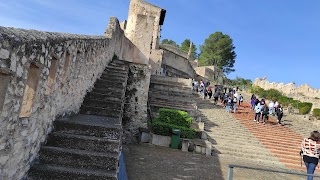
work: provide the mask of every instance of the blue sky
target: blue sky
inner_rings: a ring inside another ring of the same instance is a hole
[[[258,77],[266,76],[269,81],[286,83],[293,82],[297,85],[308,84],[315,88],[320,88],[319,74],[320,64],[319,54],[320,50],[319,44],[320,40],[320,0],[301,1],[297,0],[173,0],[169,1],[163,0],[149,0],[149,2],[166,9],[167,13],[162,32],[162,38],[172,39],[179,44],[185,39],[190,39],[198,46],[203,44],[205,39],[214,32],[220,31],[233,37],[237,57],[235,65],[236,72],[229,74],[230,78],[240,77],[253,80]],[[106,28],[110,17],[115,16],[121,21],[127,19],[129,0],[9,0],[0,0],[0,26],[14,27],[59,32],[94,35],[102,35]]]

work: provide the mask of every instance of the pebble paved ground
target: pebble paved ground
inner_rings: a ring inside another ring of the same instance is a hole
[[[208,133],[210,141],[213,142],[214,149],[213,156],[209,157],[205,156],[162,147],[157,147],[148,144],[132,145],[124,145],[124,149],[128,175],[130,180],[145,180],[149,179],[162,180],[170,179],[174,180],[187,179],[198,179],[211,180],[227,179],[227,168],[229,164],[235,164],[249,166],[285,170],[289,170],[279,160],[277,156],[266,147],[256,134],[252,133],[252,129],[243,124],[243,121],[236,120],[237,116],[227,113],[219,106],[214,106],[210,101],[199,101],[199,109],[202,114],[202,120],[204,120],[206,125],[205,129]],[[272,173],[236,168],[234,172],[234,180],[255,180],[259,179],[264,180],[286,180],[307,179],[304,177]],[[289,115],[284,117],[284,121],[285,127],[297,133],[299,137],[307,136],[310,131],[318,128],[312,123],[308,123],[304,120]],[[249,94],[243,93],[246,99],[250,99]],[[249,146],[251,150],[242,150]],[[228,148],[225,148],[226,145],[232,145]],[[250,155],[248,159],[248,151]]]

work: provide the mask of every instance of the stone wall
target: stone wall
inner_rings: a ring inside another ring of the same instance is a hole
[[[129,9],[127,22],[125,27],[125,31],[126,35],[142,52],[148,59],[150,55],[151,49],[159,49],[160,33],[161,25],[163,25],[165,14],[165,10],[153,5],[143,1],[144,0],[131,0]]]
[[[214,66],[201,66],[203,67],[198,67],[194,68],[196,72],[198,75],[203,77],[209,80],[213,80],[217,82],[219,84],[224,84],[223,80],[224,74],[222,70]]]
[[[161,74],[162,73],[169,76],[176,77],[191,78],[195,78],[197,75],[195,71],[190,63],[191,62],[184,57],[177,54],[176,53],[166,49],[161,49],[163,50],[162,65],[161,64],[162,70]]]
[[[160,47],[162,49],[164,49],[180,56],[186,59],[188,59],[188,53],[183,51],[180,49],[172,45],[166,44],[161,44]]]
[[[269,89],[276,89],[280,91],[286,95],[286,96],[291,97],[294,99],[299,100],[303,102],[309,102],[313,103],[313,105],[312,109],[316,108],[320,108],[320,100],[317,98],[320,98],[320,89],[314,89],[308,85],[304,84],[296,87],[294,83],[290,83],[286,84],[282,83],[269,82],[266,78],[261,78],[263,79],[256,78],[253,84],[259,86],[264,89],[268,90]]]
[[[59,33],[43,32],[39,31],[0,27],[0,130],[0,179],[22,179],[29,168],[46,136],[53,129],[52,124],[56,117],[77,113],[81,105],[86,92],[90,91],[97,78],[99,78],[108,63],[115,57],[124,58],[128,61],[138,63],[147,64],[148,60],[138,48],[124,36],[124,32],[120,28],[117,18],[111,18],[107,29],[104,36],[90,36]]]
[[[127,84],[126,94],[125,107],[124,106],[125,111],[123,116],[124,138],[124,143],[133,143],[131,142],[137,143],[138,141],[139,132],[138,128],[140,127],[147,128],[147,105],[149,88],[151,72],[149,66],[140,64],[130,63],[129,68],[129,76]]]

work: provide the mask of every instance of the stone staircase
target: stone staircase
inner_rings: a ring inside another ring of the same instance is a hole
[[[300,134],[285,125],[286,126],[281,126],[277,125],[276,117],[271,116],[266,124],[267,125],[259,124],[253,122],[254,112],[250,110],[250,106],[248,103],[244,103],[244,106],[238,111],[240,112],[234,115],[238,121],[254,135],[271,153],[271,154],[279,159],[279,160],[286,168],[298,170],[305,170],[304,166],[301,167],[301,159],[299,155],[301,140],[304,138]]]
[[[159,108],[165,108],[182,110],[188,112],[190,116],[197,120],[198,115],[197,108],[197,103],[196,98],[197,96],[191,88],[191,81],[189,86],[187,85],[188,81],[186,80],[184,83],[183,79],[152,75],[151,77],[149,89],[149,95],[148,99],[151,109],[151,113],[152,117],[157,117]]]
[[[121,143],[122,133],[122,125],[121,121],[123,113],[124,102],[126,85],[128,77],[128,66],[124,61],[114,60],[107,66],[100,79],[96,81],[95,85],[91,92],[88,92],[80,109],[80,113],[71,117],[61,118],[54,121],[54,131],[49,134],[46,143],[41,148],[38,157],[28,173],[28,180],[50,179],[55,180],[69,180],[73,179],[82,180],[94,180],[117,179],[117,175],[119,170],[119,159],[122,147]]]

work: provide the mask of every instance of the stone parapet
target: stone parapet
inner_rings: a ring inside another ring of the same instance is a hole
[[[104,36],[92,36],[61,33],[46,32],[13,28],[0,27],[0,138],[0,179],[22,179],[39,151],[40,144],[44,142],[47,134],[51,132],[53,127],[53,121],[58,117],[77,113],[87,92],[91,90],[95,82],[102,74],[108,63],[113,59],[117,57],[124,60],[141,64],[148,64],[149,59],[145,57],[137,47],[125,37],[116,18],[110,18],[109,24]]]

